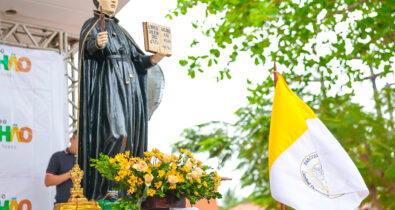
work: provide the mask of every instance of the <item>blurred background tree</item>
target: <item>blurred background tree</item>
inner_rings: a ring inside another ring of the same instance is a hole
[[[236,206],[242,202],[240,198],[236,195],[235,190],[236,189],[230,190],[232,189],[228,189],[225,194],[223,198],[223,205],[218,209],[223,210],[227,210],[232,208]]]
[[[370,196],[363,202],[370,202],[375,209],[395,209],[395,160],[395,138],[394,121],[395,83],[394,79],[395,0],[306,0],[302,1],[292,0],[177,0],[177,7],[167,16],[171,19],[176,16],[185,15],[195,7],[204,7],[205,19],[196,18],[192,25],[212,41],[213,45],[205,54],[197,55],[191,54],[179,64],[185,66],[190,77],[194,78],[197,72],[204,73],[210,68],[218,69],[217,80],[230,79],[234,70],[231,64],[238,61],[240,54],[248,54],[256,65],[263,68],[266,62],[276,61],[284,71],[282,73],[292,89],[313,108],[315,112],[337,138],[358,167],[370,191]],[[257,84],[247,80],[249,87],[248,104],[234,112],[238,119],[236,123],[218,122],[210,122],[187,129],[183,133],[184,140],[179,142],[174,146],[190,149],[195,152],[208,152],[211,158],[218,158],[221,167],[236,154],[240,164],[236,167],[245,172],[241,180],[242,186],[254,186],[254,191],[249,198],[259,204],[271,208],[278,207],[278,203],[273,200],[270,195],[268,164],[268,142],[272,99],[274,91],[272,76],[267,73],[267,78]],[[375,105],[370,108],[368,103],[361,103],[355,96],[355,89],[367,86],[365,81],[369,81],[372,92],[365,95]],[[195,39],[191,44],[191,48],[200,46],[199,40]]]

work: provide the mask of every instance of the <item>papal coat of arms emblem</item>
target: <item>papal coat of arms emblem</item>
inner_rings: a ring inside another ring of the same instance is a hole
[[[315,152],[306,156],[301,163],[300,170],[302,178],[305,184],[315,191],[329,198],[336,198],[341,196],[343,195],[329,195],[329,191],[327,183],[324,172],[322,168],[318,154]]]

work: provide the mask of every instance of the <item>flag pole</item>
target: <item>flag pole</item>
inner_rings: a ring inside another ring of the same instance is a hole
[[[281,203],[281,210],[285,210],[285,205]]]
[[[280,73],[277,72],[276,63],[275,61],[274,64],[274,68],[273,72],[274,76],[274,87],[276,87],[277,82],[278,78],[278,74]],[[279,203],[281,204],[281,210],[285,210],[285,205],[283,203]]]
[[[273,70],[274,78],[274,87],[276,87],[277,80],[278,78],[278,74],[276,66],[276,62],[274,62],[274,72]]]

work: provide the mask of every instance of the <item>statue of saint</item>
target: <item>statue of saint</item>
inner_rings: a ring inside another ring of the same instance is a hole
[[[148,57],[136,44],[131,36],[119,24],[119,20],[114,16],[119,0],[93,0],[96,7],[100,5],[105,16],[103,24],[100,18],[101,12],[94,10],[94,16],[86,21],[82,28],[80,36],[79,54],[80,88],[78,129],[79,135],[78,163],[85,173],[83,181],[84,194],[89,199],[102,199],[107,193],[111,184],[98,173],[94,168],[90,167],[90,159],[98,159],[100,153],[111,156],[129,150],[133,156],[142,156],[147,149],[148,104],[147,91],[147,71],[161,60],[165,55],[157,54]]]

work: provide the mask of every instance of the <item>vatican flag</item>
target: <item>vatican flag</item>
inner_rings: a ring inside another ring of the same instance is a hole
[[[283,77],[279,74],[276,86],[272,111],[269,144],[269,158],[270,180],[271,193],[273,198],[282,203],[295,209],[308,210],[352,210],[357,208],[361,202],[369,193],[362,177],[351,159],[339,143],[322,122],[317,117],[310,107],[303,102],[297,95],[292,92],[285,82]]]

